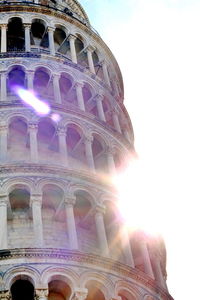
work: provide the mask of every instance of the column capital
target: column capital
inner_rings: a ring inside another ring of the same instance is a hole
[[[66,128],[64,127],[58,127],[57,130],[57,132],[56,132],[58,136],[63,136],[61,135],[66,136]]]
[[[3,194],[1,195],[0,196],[0,206],[4,206],[8,204],[8,195],[7,194]]]
[[[108,63],[104,57],[103,59],[101,59],[99,63],[102,67],[104,65],[108,66]]]
[[[88,294],[88,289],[84,288],[76,288],[74,292],[74,294],[72,298],[72,300],[85,300]]]
[[[70,40],[74,40],[74,41],[78,38],[76,36],[70,33],[68,36],[69,41]]]
[[[4,23],[5,24],[0,24],[0,27],[3,28],[7,29],[8,28],[8,24]]]
[[[0,70],[0,75],[6,75],[7,76],[8,75],[7,70]]]
[[[119,112],[117,108],[115,107],[114,107],[111,109],[111,113],[114,114],[119,115]]]
[[[0,132],[7,132],[8,130],[8,125],[4,124],[0,124]]]
[[[116,152],[114,148],[110,146],[107,146],[105,150],[106,155],[107,154],[114,155]]]
[[[76,81],[75,83],[75,87],[79,87],[83,88],[84,87],[84,83],[81,81]]]
[[[58,73],[52,73],[53,78],[58,78],[59,80],[61,75]]]
[[[11,299],[11,295],[9,291],[7,290],[5,291],[0,291],[0,299],[3,300],[10,300]]]
[[[38,289],[39,288],[35,289],[36,297],[36,299],[47,298],[48,296],[48,292],[49,294],[48,288],[44,288]]]
[[[47,31],[50,32],[54,32],[55,30],[55,28],[53,27],[48,26]]]
[[[105,206],[101,204],[97,204],[94,209],[95,211],[95,213],[99,213],[103,215],[105,214],[105,210],[106,210]]]
[[[33,205],[33,204],[42,205],[42,194],[38,193],[39,194],[34,193],[36,194],[31,194],[30,199],[30,204]]]
[[[101,101],[102,102],[104,98],[103,92],[102,94],[101,92],[97,94],[95,98],[96,101]]]
[[[88,51],[92,53],[96,50],[96,47],[92,46],[93,45],[88,45],[86,49]]]
[[[23,25],[25,28],[29,28],[30,30],[31,26],[31,23],[23,23]]]
[[[35,71],[33,70],[26,70],[26,74],[30,76],[31,75],[32,77],[35,73]]]
[[[37,131],[38,129],[38,124],[36,123],[28,123],[28,129],[32,131]]]
[[[93,136],[91,135],[85,135],[84,138],[84,143],[87,144],[85,143],[90,143],[90,145],[93,141]]]
[[[66,206],[74,206],[76,201],[76,197],[72,195],[68,195],[70,196],[65,196],[64,202]]]

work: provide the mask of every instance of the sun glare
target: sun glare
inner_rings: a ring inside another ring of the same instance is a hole
[[[130,230],[142,230],[151,235],[156,235],[162,233],[162,228],[166,225],[162,221],[160,217],[161,209],[162,209],[161,200],[154,181],[154,175],[149,169],[148,165],[140,159],[135,159],[130,162],[128,166],[124,171],[114,177],[114,183],[117,189],[118,193],[118,206],[124,220],[126,224]]]

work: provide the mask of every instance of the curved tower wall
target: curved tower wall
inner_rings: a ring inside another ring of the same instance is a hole
[[[0,98],[0,278],[0,299],[20,299],[20,290],[24,290],[27,300],[35,298],[42,300],[63,299],[93,300],[97,298],[101,300],[116,299],[128,300],[149,299],[171,299],[166,286],[165,248],[161,239],[153,239],[140,232],[129,234],[123,226],[116,205],[117,194],[109,178],[121,170],[130,154],[134,152],[132,126],[123,102],[123,83],[118,65],[110,50],[91,26],[85,11],[76,0],[60,1],[42,1],[34,2],[10,1],[0,1],[0,12],[1,41],[0,66],[1,83]],[[49,106],[50,110],[46,115],[41,110],[41,104],[32,107],[26,102],[32,100],[35,104],[38,99]],[[33,100],[30,94],[23,94],[27,90],[34,95]]]

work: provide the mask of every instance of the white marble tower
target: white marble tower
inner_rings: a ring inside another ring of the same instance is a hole
[[[85,11],[76,0],[46,0],[24,1],[9,0],[0,2],[0,133],[0,299],[25,300],[112,300],[171,300],[166,284],[166,256],[164,242],[160,239],[152,239],[140,232],[129,234],[124,228],[116,206],[117,195],[110,179],[112,175],[120,171],[130,153],[134,153],[132,125],[123,103],[123,85],[121,73],[114,56],[98,34],[91,26]],[[41,102],[36,105],[38,99],[49,106],[49,112],[41,112]],[[32,99],[32,105],[24,103]]]

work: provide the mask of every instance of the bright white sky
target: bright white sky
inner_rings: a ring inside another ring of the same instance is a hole
[[[131,181],[131,190],[132,214],[146,220],[148,227],[157,226],[164,236],[166,243],[168,255],[168,286],[172,296],[177,300],[197,299],[199,294],[200,274],[200,209],[199,205],[200,193],[199,177],[200,173],[200,63],[200,0],[79,0],[88,13],[92,24],[99,32],[114,54],[120,66],[123,75],[125,88],[125,103],[133,123],[135,134],[135,146],[140,158]]]

